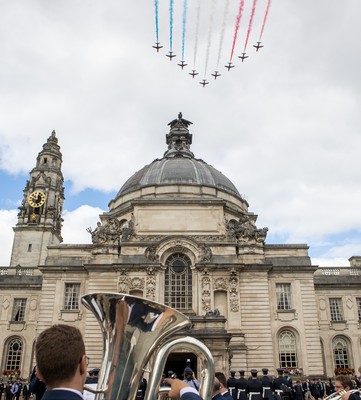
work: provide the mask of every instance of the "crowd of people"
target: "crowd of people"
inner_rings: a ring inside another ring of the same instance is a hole
[[[321,400],[326,398],[336,392],[340,393],[340,400],[356,400],[360,400],[360,391],[350,392],[355,388],[361,388],[361,379],[357,376],[353,381],[350,377],[343,375],[336,376],[334,379],[323,380],[319,379],[306,379],[302,381],[298,379],[294,383],[288,371],[281,368],[277,369],[278,377],[270,377],[268,374],[269,370],[266,368],[262,368],[262,376],[258,376],[258,372],[255,368],[250,371],[250,376],[246,379],[244,370],[239,370],[239,378],[236,378],[236,372],[231,370],[231,375],[227,381],[227,387],[231,395],[233,400]]]
[[[36,342],[35,351],[37,365],[34,368],[29,380],[24,382],[19,379],[5,382],[0,378],[0,400],[14,400],[29,400],[30,396],[34,400],[89,400],[95,397],[87,397],[84,385],[97,387],[99,369],[87,370],[88,359],[85,353],[85,346],[81,333],[77,328],[67,325],[59,324],[51,327],[42,332]],[[326,381],[311,379],[293,381],[288,371],[281,368],[277,369],[278,377],[269,377],[267,368],[263,368],[261,377],[256,369],[250,370],[250,376],[246,377],[244,370],[240,370],[238,379],[235,371],[231,371],[228,380],[223,372],[216,372],[213,384],[212,400],[323,400],[331,396],[328,400],[360,400],[361,377],[356,377],[353,381],[349,376],[340,375]],[[171,371],[163,375],[160,386],[169,386],[168,398],[178,398],[182,400],[202,400],[200,394],[201,384],[188,364],[184,370],[183,379],[177,379],[176,374]],[[147,381],[141,377],[136,397],[137,400],[143,400],[147,387]],[[332,397],[333,392],[340,396]]]

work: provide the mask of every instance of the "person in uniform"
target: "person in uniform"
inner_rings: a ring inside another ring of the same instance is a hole
[[[170,398],[180,398],[180,400],[202,400],[202,397],[199,395],[197,390],[191,387],[186,383],[185,382],[178,379],[167,378],[166,380],[165,378],[165,383],[171,386],[171,390],[169,391],[168,396]]]
[[[247,400],[246,389],[246,388],[248,381],[245,377],[245,373],[244,369],[239,371],[240,377],[236,382],[237,396],[237,400]]]
[[[0,400],[2,399],[2,395],[5,389],[5,384],[4,386],[3,380],[4,379],[0,378]]]
[[[273,380],[272,390],[277,400],[281,400],[282,399],[282,395],[284,391],[284,386],[288,387],[288,383],[284,377],[284,370],[281,368],[277,368],[278,377]]]
[[[260,380],[261,380],[263,389],[262,398],[268,400],[272,398],[272,380],[268,375],[269,370],[266,368],[262,368],[262,371],[263,375]]]
[[[251,378],[248,380],[246,388],[246,393],[248,396],[248,400],[262,400],[262,395],[263,391],[262,382],[258,378],[257,376],[258,372],[255,368],[250,371],[251,373]]]
[[[223,400],[223,397],[221,393],[221,385],[216,376],[214,379],[214,383],[212,395],[212,400]]]
[[[41,381],[45,382],[47,389],[43,396],[43,400],[83,400],[82,394],[87,374],[87,358],[85,354],[85,347],[81,333],[76,327],[60,324],[54,325],[40,333],[35,346],[35,353],[37,364],[37,375]]]
[[[217,372],[216,371],[215,376],[218,380],[220,385],[220,392],[223,398],[227,399],[228,400],[233,400],[233,398],[228,388],[227,387],[227,381],[225,376],[223,372]],[[236,392],[235,388],[234,387],[234,392]]]
[[[235,377],[235,371],[231,370],[233,371],[230,371],[230,375],[231,375],[228,379],[226,383],[226,385],[231,396],[232,396],[233,400],[237,400],[237,393],[236,386],[237,380]]]
[[[293,382],[291,376],[290,378],[290,374],[289,370],[284,370],[284,376],[287,382],[287,386],[290,388],[294,387],[293,386]]]

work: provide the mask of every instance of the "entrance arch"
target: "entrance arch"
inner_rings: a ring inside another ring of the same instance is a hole
[[[183,353],[174,352],[169,355],[167,361],[165,365],[165,370],[166,376],[170,370],[177,374],[177,379],[184,380],[183,374],[185,367],[188,366],[192,369],[196,376],[197,370],[197,356],[192,353],[181,352]],[[189,360],[189,363],[186,361]]]

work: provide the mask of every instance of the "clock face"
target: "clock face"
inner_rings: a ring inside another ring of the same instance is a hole
[[[29,195],[28,202],[33,208],[37,208],[42,206],[45,202],[46,197],[45,193],[44,193],[40,191],[35,191]]]

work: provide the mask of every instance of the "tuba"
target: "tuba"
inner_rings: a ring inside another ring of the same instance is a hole
[[[341,390],[337,392],[335,392],[328,396],[323,399],[325,400],[337,400],[341,399],[342,395],[346,393],[352,394],[353,393],[361,393],[361,389],[357,388],[359,389],[352,389],[348,391],[344,390]]]
[[[147,299],[119,293],[93,293],[82,296],[82,304],[94,314],[100,325],[103,338],[103,359],[99,373],[98,384],[96,390],[84,385],[84,389],[96,394],[95,400],[135,400],[140,379],[145,371],[150,373],[144,400],[156,400],[165,388],[158,392],[158,388],[168,355],[173,351],[180,349],[193,352],[201,359],[202,369],[200,380],[200,394],[204,399],[211,398],[213,388],[214,368],[213,358],[208,348],[201,342],[194,338],[186,336],[170,340],[173,334],[183,329],[190,327],[191,323],[188,317],[173,308]],[[150,365],[150,370],[145,369]]]

